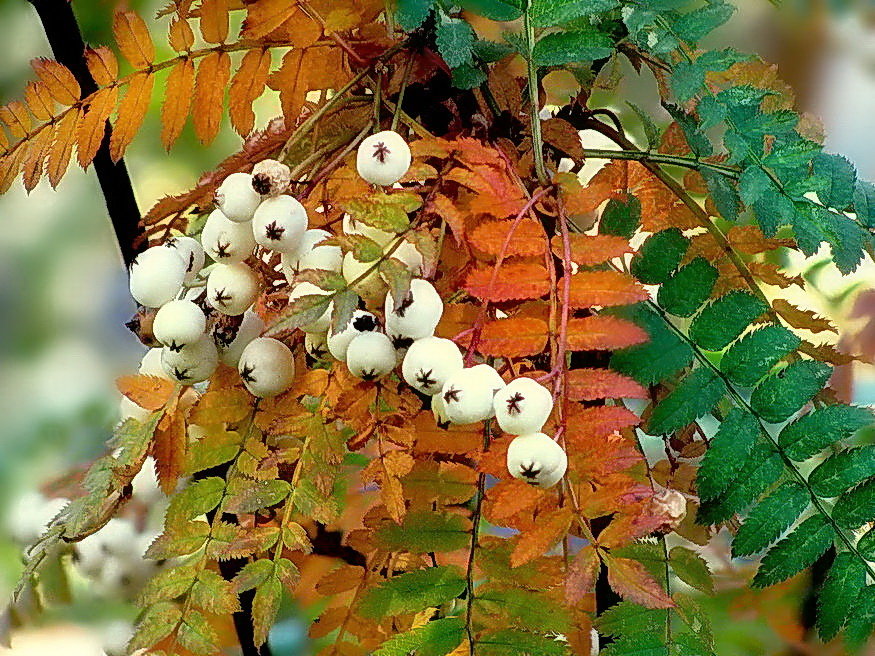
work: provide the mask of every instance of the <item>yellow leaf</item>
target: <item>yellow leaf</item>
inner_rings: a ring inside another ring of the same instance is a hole
[[[239,68],[231,82],[229,93],[229,109],[231,122],[236,132],[242,136],[246,136],[251,132],[254,125],[255,116],[252,107],[253,102],[262,94],[265,88],[270,70],[271,56],[267,50],[250,50],[244,55]]]
[[[229,5],[228,0],[203,0],[200,9],[200,25],[202,36],[206,42],[218,44],[224,42],[228,36],[229,22]]]
[[[71,109],[58,121],[54,134],[54,143],[48,155],[46,167],[49,180],[52,187],[57,187],[68,167],[81,116],[81,109]]]
[[[174,383],[166,379],[154,376],[139,375],[120,377],[117,381],[118,390],[139,406],[152,411],[157,410],[165,406],[173,393],[175,388]]]
[[[84,168],[88,166],[96,155],[105,134],[106,123],[115,107],[117,96],[117,87],[108,87],[99,90],[93,94],[82,117],[77,126],[77,157],[79,165]]]
[[[154,59],[154,47],[146,24],[137,14],[131,11],[121,11],[115,15],[113,27],[116,42],[125,58],[136,68],[143,68],[149,65]]]
[[[72,73],[67,67],[53,60],[43,58],[39,58],[32,61],[32,66],[40,80],[44,83],[48,91],[55,100],[62,105],[69,106],[77,102],[80,96],[80,87]]]
[[[107,86],[116,80],[118,73],[118,62],[113,52],[108,48],[104,46],[94,48],[88,48],[85,52],[86,61],[89,71],[99,86]]]
[[[148,73],[140,73],[133,76],[126,94],[119,105],[117,118],[115,123],[110,141],[110,153],[114,162],[122,158],[126,149],[131,142],[141,126],[150,102],[153,87],[154,77]]]
[[[165,97],[162,107],[162,122],[163,126],[161,136],[164,147],[169,150],[180,134],[188,117],[191,107],[194,84],[194,62],[188,58],[176,63],[172,69],[167,79]]]
[[[201,62],[198,69],[194,95],[194,128],[199,140],[204,144],[210,143],[215,137],[218,132],[223,115],[223,105],[224,93],[230,77],[230,58],[228,54],[223,52],[214,52],[207,55]]]

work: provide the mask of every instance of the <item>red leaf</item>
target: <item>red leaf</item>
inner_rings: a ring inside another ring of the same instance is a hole
[[[612,589],[625,599],[634,603],[651,608],[670,608],[675,606],[674,602],[640,562],[628,558],[612,557],[607,557],[606,562],[608,569],[608,580]]]
[[[567,394],[568,398],[576,401],[615,398],[637,398],[642,399],[648,397],[647,390],[634,380],[628,377],[608,369],[592,368],[570,370],[568,374],[568,387]]]
[[[568,570],[565,582],[565,600],[572,605],[579,604],[585,596],[593,591],[600,568],[600,560],[596,549],[591,545],[586,545],[577,553]]]
[[[603,234],[592,235],[570,234],[571,261],[582,266],[592,266],[597,265],[631,252],[631,247],[627,239],[619,236]],[[561,236],[554,236],[551,242],[553,252],[558,258],[563,258],[564,245]]]
[[[649,294],[636,280],[629,275],[621,272],[611,271],[587,271],[571,275],[570,304],[572,308],[585,308],[597,306],[612,306],[627,305],[649,299]],[[564,278],[558,282],[557,292],[562,299]]]
[[[628,347],[643,343],[649,340],[647,332],[635,324],[616,317],[604,315],[596,315],[582,318],[573,318],[569,320],[567,328],[567,347],[572,350],[614,350]]]
[[[633,427],[640,423],[640,418],[632,412],[624,407],[618,406],[596,406],[587,408],[582,408],[574,413],[569,420],[567,438],[571,442],[577,442],[585,448],[592,444],[593,440],[606,437],[621,429]]]
[[[536,299],[546,295],[550,289],[550,282],[547,270],[542,264],[521,262],[503,263],[493,281],[494,267],[490,266],[485,266],[472,270],[465,281],[464,288],[472,295],[480,299],[495,302]]]
[[[542,352],[546,346],[548,334],[548,326],[543,320],[529,317],[515,317],[487,322],[483,327],[477,349],[482,354],[488,356],[519,357],[531,356]]]

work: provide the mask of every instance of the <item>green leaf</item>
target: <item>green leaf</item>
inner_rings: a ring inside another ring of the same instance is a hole
[[[275,566],[272,560],[264,558],[247,563],[236,576],[233,581],[234,588],[238,593],[256,588],[264,582],[268,577],[273,576],[275,570]]]
[[[720,363],[720,368],[732,382],[744,386],[752,386],[763,377],[784,357],[800,345],[801,339],[785,327],[778,325],[768,325],[749,332],[729,348]]]
[[[647,142],[647,150],[656,150],[660,142],[660,130],[647,112],[636,104],[626,100],[626,105],[630,107],[635,113],[641,122],[643,131]]]
[[[859,430],[872,424],[873,420],[872,411],[866,408],[837,404],[815,409],[786,426],[780,433],[778,440],[780,446],[791,459],[801,462],[813,456],[831,444],[850,437]]]
[[[736,185],[728,177],[709,169],[703,168],[701,173],[711,194],[712,199],[717,210],[724,219],[735,223],[742,208],[741,199]]]
[[[369,619],[380,620],[387,616],[418,612],[430,607],[440,606],[456,597],[465,590],[466,580],[460,569],[454,566],[442,566],[415,570],[393,577],[371,589],[362,597],[358,610],[361,615]]]
[[[864,558],[868,560],[875,560],[875,525],[862,535],[857,544],[857,549]]]
[[[760,433],[760,427],[755,417],[749,413],[739,408],[733,408],[721,423],[706,452],[697,473],[697,489],[702,500],[715,499],[725,492],[743,469]]]
[[[864,226],[868,228],[875,227],[875,185],[867,181],[858,180],[854,192],[854,211],[859,222]]]
[[[197,579],[191,589],[190,598],[192,605],[214,615],[229,615],[240,610],[239,601],[231,583],[218,573],[212,570],[203,570],[197,575]]]
[[[631,273],[641,282],[647,284],[660,284],[666,281],[677,268],[688,249],[690,242],[677,228],[670,228],[651,235],[643,244],[631,263]]]
[[[844,209],[852,203],[856,182],[856,172],[852,163],[844,157],[834,154],[820,153],[813,159],[813,173],[816,180],[816,189],[819,199],[824,205],[840,209]]]
[[[225,480],[219,477],[210,477],[190,483],[184,490],[173,497],[168,507],[166,521],[168,525],[194,519],[217,507],[222,499],[225,489]]]
[[[691,364],[694,356],[693,351],[689,344],[668,327],[665,322],[655,311],[645,304],[639,304],[632,309],[633,313],[632,318],[636,324],[645,329],[650,338],[646,343],[613,353],[611,361],[612,368],[633,378],[643,385],[651,385],[661,382]]]
[[[149,607],[138,619],[136,631],[128,645],[128,649],[132,652],[137,650],[150,648],[170,634],[181,619],[181,611],[177,604],[170,602],[162,602]]]
[[[253,639],[257,647],[266,642],[269,632],[275,621],[283,595],[283,589],[282,584],[276,576],[270,576],[256,588],[252,604],[252,611],[254,635]]]
[[[801,523],[787,536],[780,541],[763,557],[758,570],[752,581],[751,586],[761,588],[776,584],[791,577],[812,564],[833,545],[834,531],[823,515],[813,515]]]
[[[330,322],[330,334],[335,335],[344,329],[350,322],[356,309],[358,309],[360,298],[358,294],[352,289],[348,289],[334,295],[332,302],[332,310]]]
[[[520,18],[523,12],[523,0],[462,0],[461,4],[467,10],[491,20],[500,21],[512,21]]]
[[[416,553],[455,551],[464,548],[470,541],[466,519],[459,515],[420,511],[407,514],[401,525],[387,523],[376,531],[377,540],[381,546],[394,551],[407,550]]]
[[[690,338],[702,348],[715,351],[721,350],[740,335],[748,326],[768,309],[768,305],[760,299],[746,292],[737,290],[728,293],[709,304],[693,320],[689,329]]]
[[[671,314],[682,317],[688,317],[695,313],[709,297],[718,276],[717,269],[702,257],[697,257],[680,269],[664,283],[659,290],[657,298],[658,304]]]
[[[565,643],[554,638],[513,629],[506,629],[482,635],[476,641],[476,653],[482,656],[563,656],[567,653]]]
[[[868,481],[838,499],[833,509],[833,519],[841,526],[848,529],[856,529],[865,523],[875,520],[875,478]]]
[[[684,427],[713,409],[726,393],[724,381],[708,367],[699,367],[686,376],[671,393],[667,396],[653,409],[646,431],[652,435],[667,434]]]
[[[587,16],[612,10],[620,4],[618,0],[531,0],[529,12],[534,27],[549,27],[559,25]]]
[[[419,195],[404,191],[387,194],[381,191],[369,194],[365,197],[360,197],[347,201],[342,208],[348,212],[353,219],[371,227],[390,232],[400,233],[406,230],[410,224],[409,213],[421,208],[422,200]]]
[[[831,374],[832,368],[828,365],[817,361],[803,360],[791,363],[786,368],[764,379],[753,391],[750,402],[755,413],[767,421],[774,423],[782,422],[801,409],[825,385]]]
[[[137,598],[137,605],[144,607],[162,601],[170,601],[179,597],[185,593],[193,583],[198,573],[197,569],[193,566],[187,565],[181,565],[163,570],[156,574],[144,585]]]
[[[821,497],[836,497],[875,474],[875,445],[868,445],[842,451],[832,455],[813,470],[808,479],[815,493]]]
[[[854,602],[866,583],[866,565],[858,558],[849,552],[842,552],[837,555],[822,586],[818,592],[817,603],[818,608],[816,624],[821,639],[826,643],[836,636],[850,616],[856,612]]]
[[[436,45],[441,56],[450,68],[456,68],[463,65],[469,65],[473,63],[473,45],[476,39],[473,29],[466,21],[442,15],[436,29]]]
[[[479,66],[471,64],[462,64],[452,70],[452,82],[453,86],[459,89],[472,89],[479,86],[487,80],[487,75]]]
[[[394,636],[382,644],[377,650],[373,652],[373,656],[445,656],[457,648],[464,638],[465,629],[463,619],[459,617],[448,617],[432,620],[423,625]]]
[[[750,512],[734,538],[732,544],[732,557],[748,556],[762,551],[781,536],[799,517],[811,502],[811,497],[803,486],[794,482],[786,482],[759,502]]]
[[[400,27],[406,31],[411,31],[421,26],[429,15],[435,3],[435,0],[396,0],[397,4],[396,15],[396,19]]]
[[[286,481],[279,479],[266,481],[242,480],[236,484],[224,508],[227,512],[241,514],[250,513],[277,505],[283,501],[291,492],[291,485]]]
[[[875,624],[875,585],[868,585],[862,589],[854,602],[852,607],[854,611],[848,620],[845,630],[846,643],[853,648],[862,647],[871,637]]]
[[[780,477],[784,470],[780,455],[767,444],[759,442],[751,452],[743,469],[726,492],[714,501],[703,502],[697,517],[697,522],[708,525],[715,524],[728,520],[735,514],[744,512],[750,505]]]
[[[500,586],[488,583],[477,588],[475,599],[476,608],[486,616],[501,616],[505,623],[515,628],[538,632],[559,633],[566,632],[571,625],[567,610],[561,605],[536,592],[524,588]]]
[[[614,198],[609,200],[604,209],[600,220],[599,227],[601,233],[615,235],[630,238],[635,232],[640,222],[641,214],[641,205],[639,200],[631,195],[626,202]]]
[[[683,581],[689,585],[708,594],[713,594],[713,581],[711,573],[705,560],[697,553],[685,547],[679,545],[672,548],[669,553],[669,562],[674,573]]]
[[[535,44],[532,54],[534,63],[538,66],[560,66],[574,62],[585,62],[610,57],[614,50],[613,40],[607,35],[592,29],[552,33],[543,37]]]

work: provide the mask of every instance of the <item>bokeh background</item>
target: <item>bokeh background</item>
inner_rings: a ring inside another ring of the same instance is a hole
[[[45,502],[46,486],[72,468],[99,455],[116,419],[119,399],[113,381],[117,375],[134,370],[144,350],[123,325],[135,309],[94,173],[75,169],[65,177],[56,192],[43,182],[29,195],[17,184],[0,201],[0,528],[0,595],[6,597],[19,576],[21,543],[57,508]],[[742,0],[735,18],[714,34],[709,45],[756,52],[778,65],[779,74],[794,87],[800,107],[823,120],[828,150],[849,156],[863,178],[875,179],[875,7],[871,2]],[[49,609],[35,627],[15,633],[14,649],[0,648],[0,654],[43,656],[61,648],[66,656],[115,654],[137,610],[125,600],[124,580],[95,583],[81,576],[73,578],[70,606]],[[804,579],[763,592],[745,593],[732,581],[726,581],[711,608],[721,656],[827,653],[802,646],[798,615],[807,590]],[[126,159],[143,211],[161,196],[184,190],[239,145],[239,139],[227,127],[210,147],[199,146],[189,126],[170,155],[159,146],[159,105],[156,100]],[[809,289],[793,299],[832,317],[841,326],[845,345],[875,357],[875,295],[875,265],[869,260],[852,277],[842,278],[823,255],[784,264],[807,277]],[[0,104],[17,97],[32,74],[29,59],[51,55],[35,13],[25,0],[0,0]],[[73,0],[87,43],[110,44],[113,3],[109,0]],[[865,364],[840,373],[839,387],[847,398],[863,404],[875,402],[875,377]],[[307,654],[293,608],[273,638],[280,654]],[[662,116],[653,99],[651,79],[632,79],[623,84],[628,98]],[[162,3],[148,0],[130,0],[125,6],[151,17]],[[267,97],[256,106],[261,124],[275,113],[275,99]],[[160,523],[160,504],[145,509],[140,524]]]

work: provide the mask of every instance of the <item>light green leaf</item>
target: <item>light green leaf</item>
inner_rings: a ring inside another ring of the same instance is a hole
[[[700,555],[688,548],[679,545],[672,548],[669,553],[669,562],[674,573],[683,581],[689,585],[708,594],[713,594],[713,582],[711,573],[706,562]]]
[[[461,515],[432,512],[413,512],[406,515],[401,525],[388,523],[376,530],[376,537],[379,544],[387,549],[399,551],[406,550],[416,553],[420,553],[454,551],[465,547],[470,541],[466,520]]]
[[[534,46],[532,55],[535,64],[539,66],[561,66],[567,63],[592,61],[609,57],[614,51],[613,41],[608,35],[594,30],[577,30],[575,31],[551,33],[541,38]]]
[[[565,643],[555,638],[512,629],[506,629],[482,635],[476,640],[476,653],[482,656],[563,656],[567,653]]]
[[[442,15],[436,29],[436,45],[441,56],[450,68],[456,68],[463,65],[469,65],[473,63],[472,48],[476,39],[473,29],[466,21]]]
[[[373,656],[445,656],[458,647],[464,636],[464,624],[461,617],[449,617],[432,620],[423,625],[394,636],[382,644],[377,650],[373,652]]]
[[[387,616],[418,612],[430,607],[440,606],[456,597],[465,590],[466,580],[460,569],[454,566],[442,566],[415,570],[393,577],[375,587],[368,590],[361,600],[357,611],[364,617],[379,620]]]
[[[432,8],[435,4],[435,0],[396,0],[397,4],[396,13],[396,19],[400,27],[407,31],[411,31],[421,26],[431,12]]]
[[[612,10],[620,4],[618,0],[531,0],[529,12],[532,20],[532,24],[536,27],[549,27],[558,25],[587,16]]]
[[[225,480],[219,477],[208,477],[189,484],[184,490],[173,497],[168,507],[166,521],[168,525],[194,519],[217,507],[223,496],[225,489]]]

